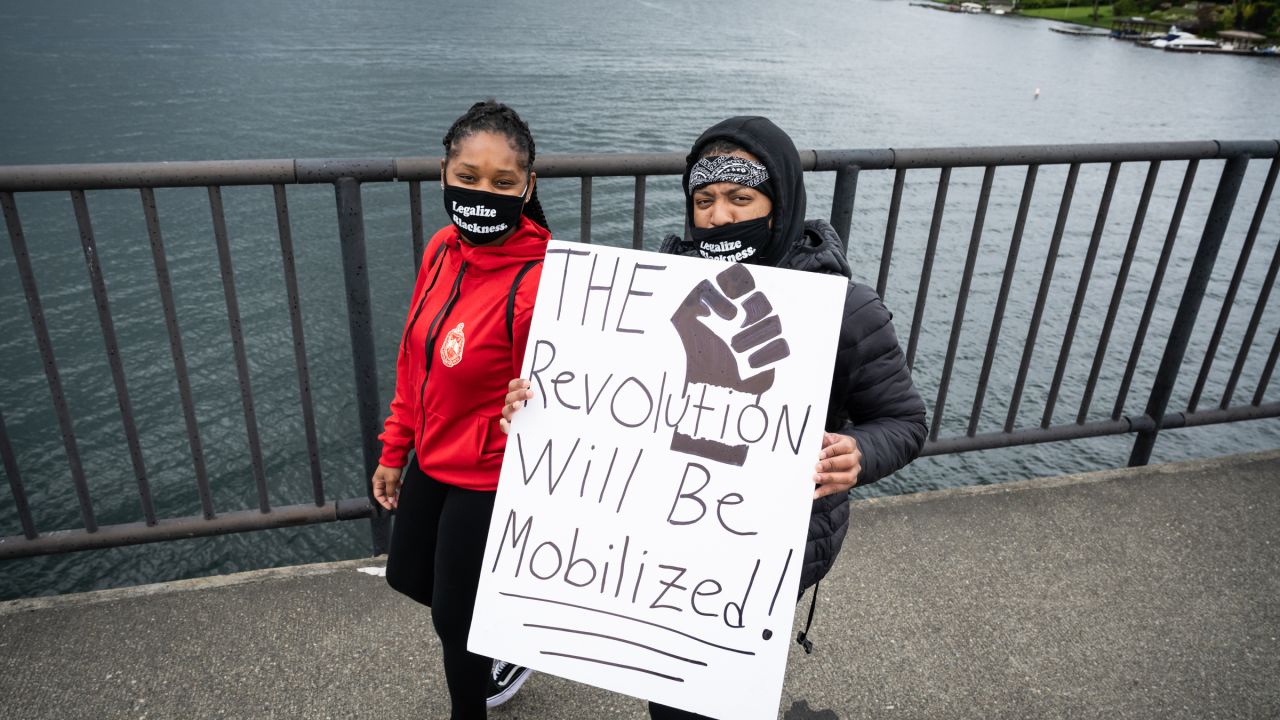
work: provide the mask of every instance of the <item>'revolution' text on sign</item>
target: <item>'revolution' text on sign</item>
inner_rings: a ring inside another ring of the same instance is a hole
[[[521,376],[529,379],[535,396],[513,421],[502,468],[468,649],[582,682],[720,718],[775,718],[781,693],[813,490],[812,477],[820,450],[846,281],[839,277],[555,241],[548,249]]]

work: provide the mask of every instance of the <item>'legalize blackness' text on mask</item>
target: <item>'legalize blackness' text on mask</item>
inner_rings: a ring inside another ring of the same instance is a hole
[[[446,213],[464,239],[474,245],[487,245],[497,240],[519,224],[528,187],[519,195],[507,195],[458,187],[445,184],[443,188],[443,197]]]
[[[767,215],[763,217],[709,228],[692,227],[690,231],[693,239],[697,244],[701,257],[722,260],[728,262],[751,262],[769,241],[771,232],[770,219]]]

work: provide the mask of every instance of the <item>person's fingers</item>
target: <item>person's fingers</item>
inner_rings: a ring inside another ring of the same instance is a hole
[[[860,470],[860,463],[855,463],[847,469],[827,472],[815,472],[813,479],[814,483],[820,485],[830,484],[852,486],[856,481],[857,474]]]
[[[813,480],[816,485],[814,499],[847,490],[855,486],[861,471],[861,453],[854,438],[836,433],[825,433],[823,437],[823,449],[820,454]]]
[[[508,401],[501,411],[502,418],[508,421],[512,419],[516,411],[518,411],[524,404],[523,400],[514,400],[512,401]]]
[[[385,509],[391,510],[390,501],[386,494],[384,483],[375,477],[372,488],[374,499],[381,506]]]
[[[819,459],[824,459],[835,456],[850,453],[856,451],[856,441],[852,438],[848,436],[835,433],[824,433],[823,440],[823,448],[819,455]]]
[[[510,405],[516,402],[521,402],[526,401],[532,398],[534,394],[532,390],[527,388],[519,388],[508,392],[504,398],[505,404]]]
[[[401,484],[401,469],[387,467],[379,465],[371,478],[371,491],[375,501],[386,510],[393,510],[398,504],[398,495]]]
[[[530,385],[528,380],[521,378],[514,378],[509,382],[508,387],[509,393],[524,389],[528,389]]]
[[[816,473],[838,473],[847,472],[853,469],[859,463],[860,457],[855,453],[848,453],[821,460],[816,464]]]
[[[535,395],[529,387],[527,381],[517,379],[510,383],[511,390],[507,393],[499,422],[501,430],[506,434],[510,434],[510,424],[516,412],[522,408],[528,400]]]
[[[822,497],[840,492],[846,492],[853,487],[854,482],[844,483],[829,482],[817,486],[812,499],[817,499]]]

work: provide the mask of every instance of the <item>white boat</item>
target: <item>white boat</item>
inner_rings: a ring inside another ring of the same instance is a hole
[[[1075,25],[1067,26],[1050,26],[1048,29],[1053,32],[1063,34],[1077,36],[1101,36],[1105,37],[1110,35],[1110,32],[1106,30]]]
[[[1166,47],[1174,49],[1211,48],[1218,48],[1220,44],[1215,41],[1198,37],[1188,33],[1181,37],[1170,41]]]
[[[1169,34],[1153,39],[1145,44],[1158,49],[1172,48],[1177,49],[1214,48],[1220,47],[1216,41],[1205,39],[1188,32],[1180,30],[1175,26],[1170,28]]]

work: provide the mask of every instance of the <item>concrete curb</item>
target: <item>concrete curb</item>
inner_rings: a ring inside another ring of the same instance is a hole
[[[89,605],[162,595],[262,583],[271,581],[312,576],[321,576],[364,567],[385,567],[385,556],[265,569],[135,586],[61,595],[18,599],[0,602],[0,616],[43,610]]]

